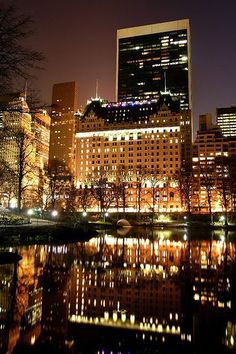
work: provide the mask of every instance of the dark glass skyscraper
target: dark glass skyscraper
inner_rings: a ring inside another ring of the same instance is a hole
[[[164,23],[121,29],[117,31],[117,59],[116,82],[116,88],[117,100],[140,100],[159,99],[161,91],[170,91],[173,97],[179,97],[181,109],[191,109],[191,76],[190,43],[190,37],[189,20],[178,20]]]

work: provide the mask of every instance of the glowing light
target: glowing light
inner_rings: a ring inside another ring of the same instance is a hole
[[[53,217],[59,216],[58,215],[58,211],[54,210],[53,210],[51,214],[52,216]]]
[[[32,216],[33,214],[33,209],[29,209],[27,212],[27,215]]]

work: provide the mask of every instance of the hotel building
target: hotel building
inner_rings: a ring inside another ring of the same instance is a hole
[[[76,163],[75,180],[77,188],[91,187],[94,181],[105,176],[108,183],[116,185],[122,181],[126,189],[126,211],[150,211],[155,207],[160,211],[177,211],[181,209],[181,203],[176,179],[182,166],[190,163],[191,133],[189,135],[191,111],[180,111],[179,102],[167,94],[163,94],[158,101],[105,103],[97,100],[92,101],[87,107],[84,114],[78,118],[76,138]],[[153,191],[157,199],[153,200]]]

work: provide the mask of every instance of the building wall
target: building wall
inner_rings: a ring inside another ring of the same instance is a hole
[[[219,126],[212,124],[212,118],[210,114],[200,116],[199,125],[199,130],[194,144],[193,145],[193,176],[194,180],[192,202],[192,210],[200,212],[209,212],[209,195],[211,202],[211,207],[213,212],[220,212],[225,210],[225,203],[227,200],[227,206],[228,210],[232,210],[233,207],[231,197],[233,197],[235,187],[233,182],[233,178],[231,174],[230,159],[234,155],[235,149],[235,144],[224,137]]]
[[[155,184],[155,192],[156,196],[155,207],[160,211],[175,211],[181,209],[181,204],[177,179],[182,165],[182,156],[184,148],[185,122],[189,120],[180,113],[171,112],[167,106],[163,105],[159,112],[143,120],[133,122],[129,121],[117,123],[115,122],[108,123],[105,119],[97,117],[92,113],[83,119],[78,124],[78,131],[76,135],[76,163],[75,180],[77,188],[82,188],[86,186],[90,186],[100,178],[105,176],[109,182],[117,182],[121,180],[125,181],[127,190],[127,210],[136,211],[140,209],[140,203],[139,199],[141,198],[141,209],[147,211],[152,211],[152,192]],[[142,195],[140,197],[140,187]]]
[[[75,118],[74,114],[78,108],[78,91],[76,82],[68,82],[64,83],[58,83],[53,86],[52,101],[51,127],[50,142],[50,160],[56,159],[66,166],[73,175],[74,171],[74,150],[75,128]]]
[[[49,115],[48,115],[46,111],[42,110],[42,111],[35,113],[32,118],[32,128],[34,132],[35,139],[36,145],[36,158],[37,162],[36,162],[40,169],[42,170],[48,165],[49,153],[50,130],[51,119]]]
[[[236,138],[236,107],[232,106],[233,107],[218,108],[216,113],[217,115],[217,123],[220,127],[222,131],[224,137],[231,138]]]

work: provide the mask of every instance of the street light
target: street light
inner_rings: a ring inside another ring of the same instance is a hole
[[[51,212],[51,216],[54,218],[56,218],[58,215],[58,211],[56,210],[54,210]]]
[[[225,218],[222,214],[222,217],[221,215],[219,220],[223,223],[224,223],[225,219]]]
[[[106,221],[106,217],[110,216],[109,215],[108,212],[105,212],[104,215],[104,223]]]
[[[33,214],[33,209],[29,209],[27,212],[28,218],[28,223],[31,223],[31,218]]]

